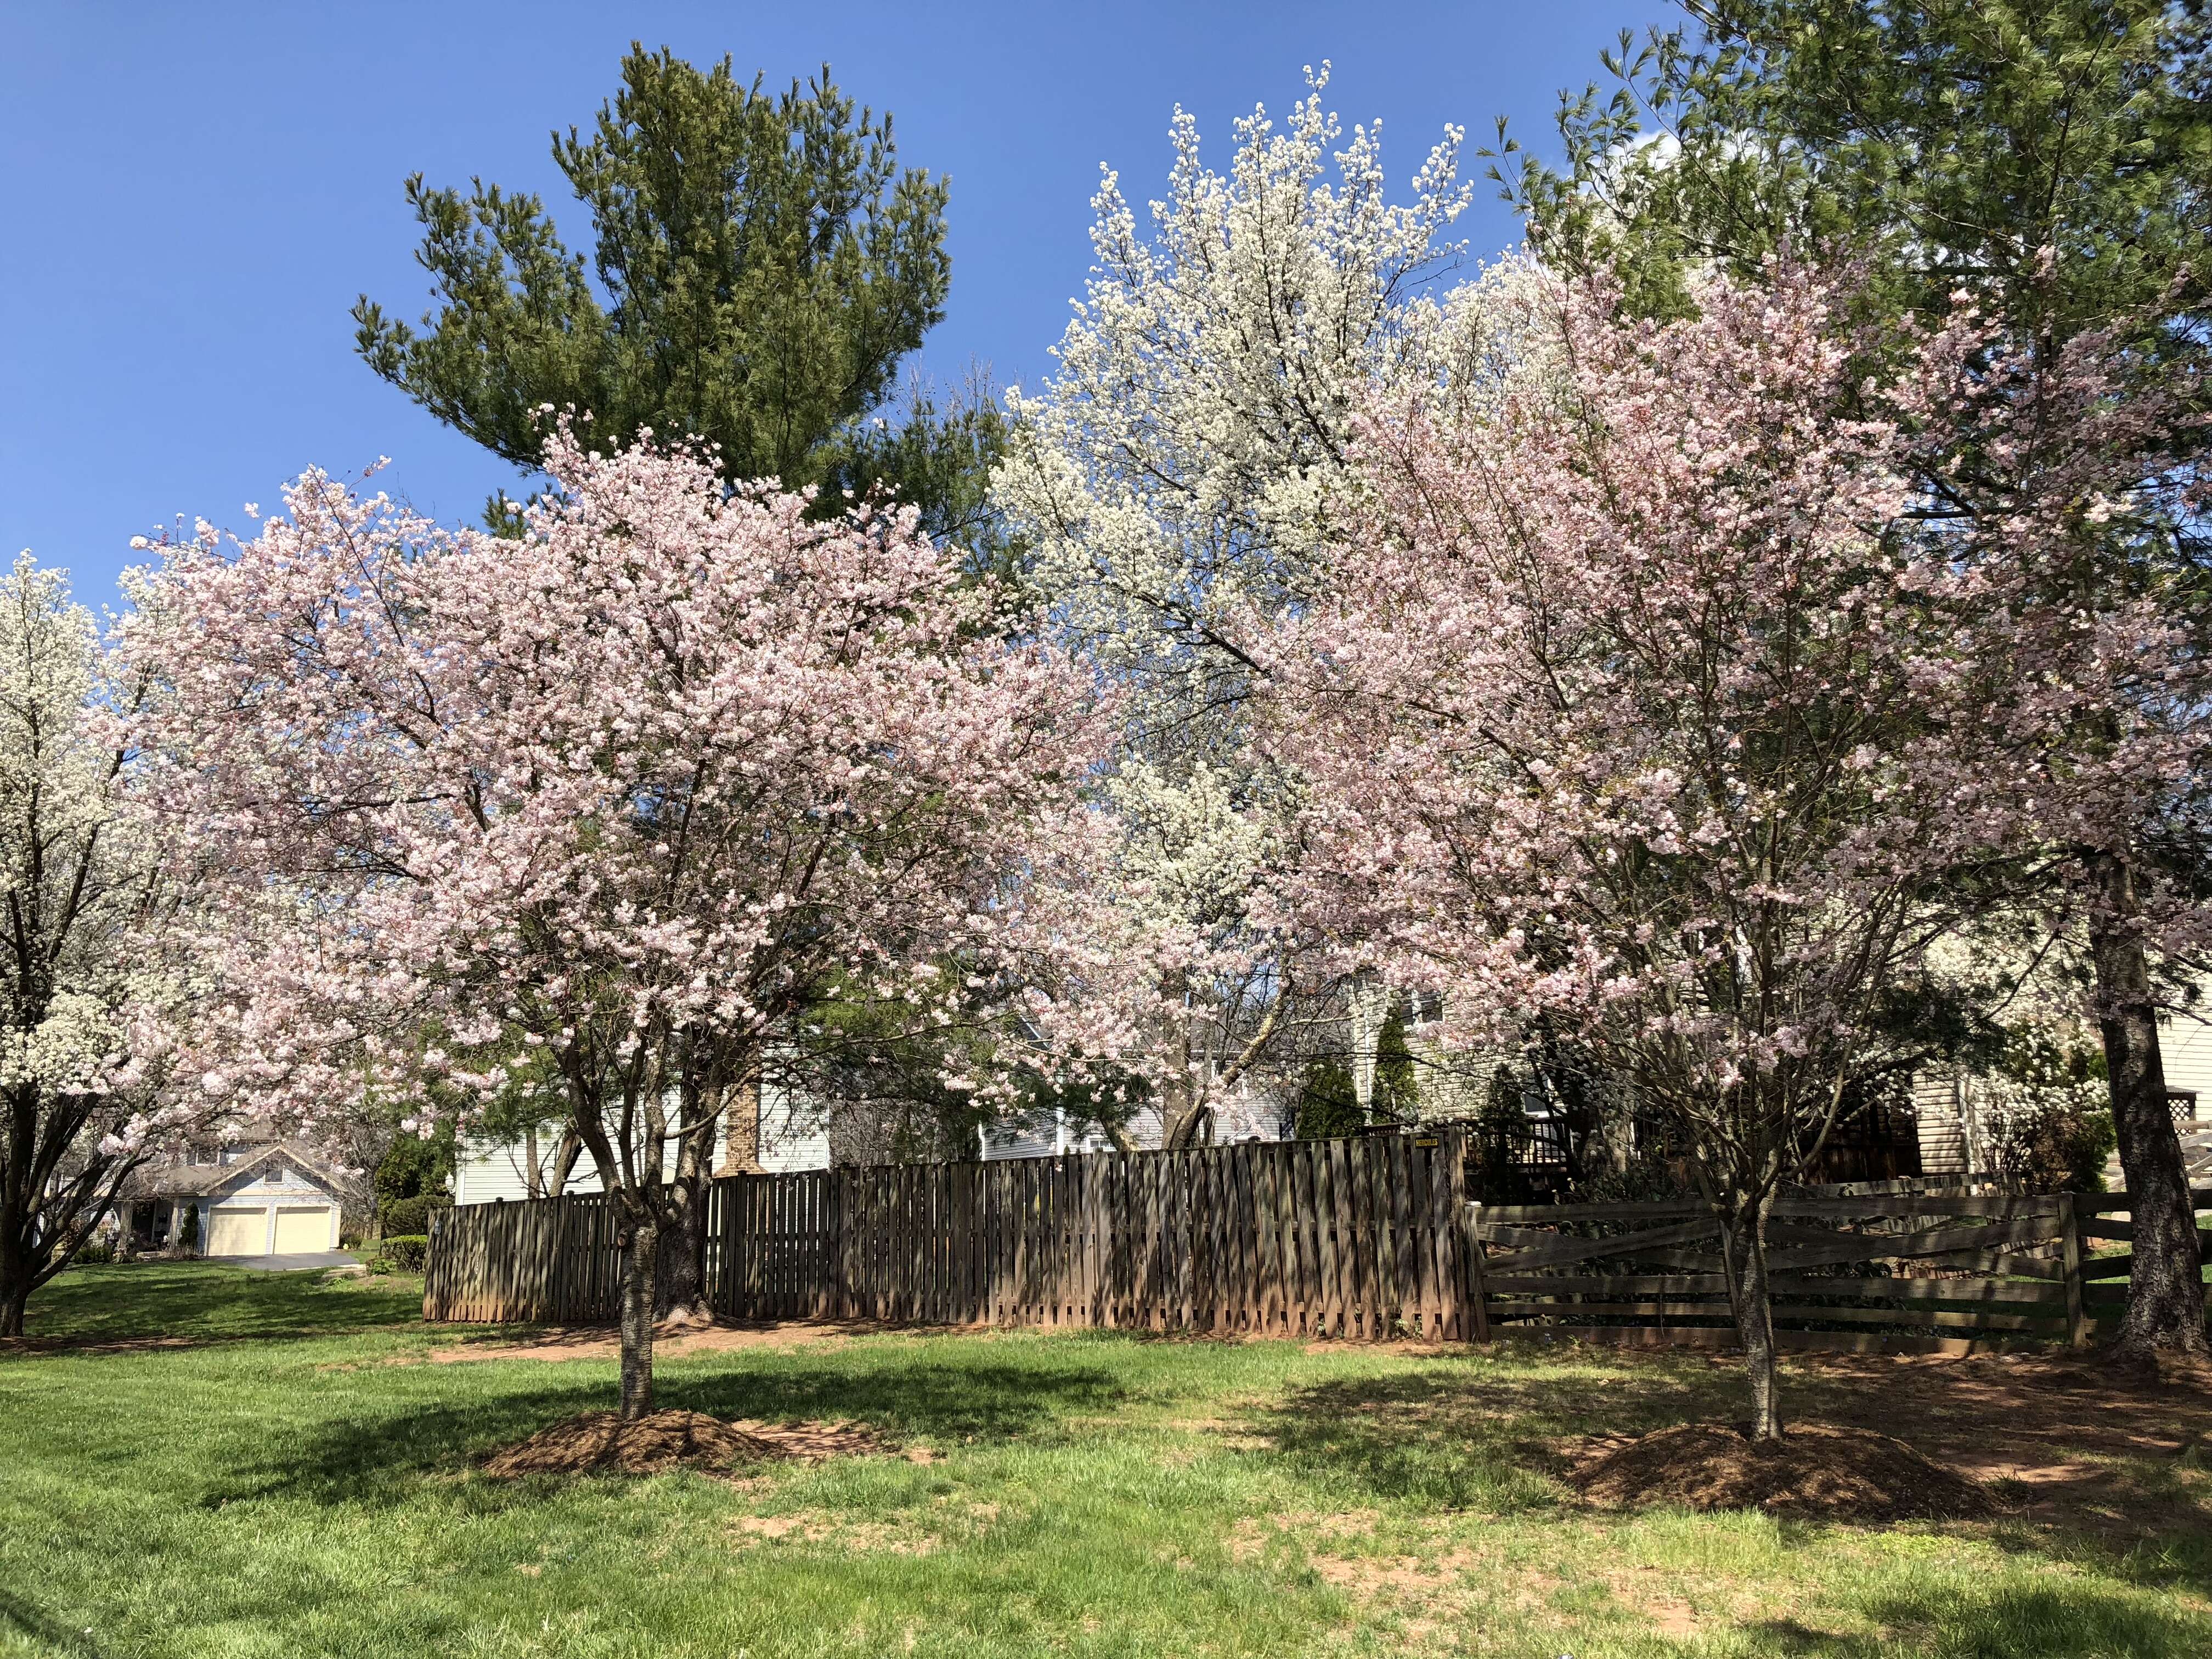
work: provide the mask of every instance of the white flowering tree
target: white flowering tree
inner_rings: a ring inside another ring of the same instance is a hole
[[[190,1126],[199,1103],[166,1101],[160,1091],[166,1022],[182,981],[167,971],[153,924],[162,904],[149,839],[127,797],[130,781],[112,714],[123,695],[111,680],[93,615],[71,600],[64,573],[40,568],[27,552],[0,580],[0,1337],[21,1334],[28,1296],[73,1260],[127,1176],[168,1136]]]
[[[1014,429],[993,484],[999,506],[1031,549],[1030,583],[1051,626],[1127,690],[1127,738],[1101,800],[1120,830],[1090,890],[1093,933],[1121,942],[1111,968],[1074,986],[1057,1012],[1094,1048],[1110,1027],[1132,1045],[1113,1057],[1158,1091],[1171,1145],[1201,1131],[1207,1099],[1258,1060],[1285,1024],[1286,965],[1278,941],[1251,925],[1246,900],[1278,848],[1295,781],[1256,763],[1245,746],[1243,714],[1255,670],[1230,624],[1255,606],[1272,614],[1327,587],[1327,549],[1346,515],[1351,413],[1383,389],[1481,375],[1494,349],[1489,283],[1471,284],[1438,300],[1429,292],[1462,250],[1441,239],[1470,197],[1456,170],[1462,133],[1450,128],[1415,174],[1408,204],[1389,201],[1376,127],[1358,127],[1340,150],[1341,125],[1322,105],[1326,64],[1279,131],[1261,109],[1237,123],[1237,150],[1225,176],[1204,164],[1195,121],[1178,109],[1167,197],[1151,204],[1149,234],[1109,169],[1094,200],[1094,276],[1056,352],[1060,368],[1037,395],[1009,392]]]

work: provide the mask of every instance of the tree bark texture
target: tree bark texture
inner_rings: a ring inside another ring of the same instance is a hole
[[[2184,1158],[2169,1105],[2148,961],[2140,939],[2129,925],[2136,908],[2132,874],[2122,860],[2105,854],[2094,866],[2103,915],[2091,938],[2100,1019],[2118,1147],[2131,1219],[2132,1252],[2129,1298],[2115,1354],[2134,1361],[2162,1351],[2203,1354],[2207,1350],[2201,1254]]]
[[[660,1254],[656,1272],[655,1318],[686,1326],[712,1323],[714,1317],[705,1292],[705,1251],[708,1181],[702,1171],[678,1176],[689,1194],[672,1219],[659,1232]]]
[[[1754,1442],[1780,1439],[1784,1431],[1778,1401],[1778,1367],[1767,1269],[1765,1224],[1771,1195],[1763,1195],[1723,1221],[1723,1239],[1734,1316],[1743,1355],[1751,1411],[1748,1434]]]
[[[649,1221],[630,1228],[624,1257],[620,1333],[620,1417],[633,1422],[653,1410],[653,1355],[657,1279],[662,1234],[658,1225]]]

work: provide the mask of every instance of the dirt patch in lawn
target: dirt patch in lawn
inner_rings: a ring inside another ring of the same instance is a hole
[[[881,1328],[794,1322],[765,1325],[710,1326],[657,1336],[654,1345],[655,1359],[679,1359],[702,1354],[753,1349],[785,1350],[827,1343],[835,1344]],[[555,1328],[523,1340],[474,1340],[432,1349],[429,1357],[435,1363],[447,1364],[489,1360],[530,1359],[544,1361],[607,1360],[619,1358],[619,1334],[605,1328]]]
[[[832,1456],[882,1455],[899,1449],[862,1425],[840,1422],[779,1425],[720,1419],[701,1413],[666,1408],[626,1424],[611,1413],[592,1412],[566,1419],[488,1456],[481,1465],[487,1474],[501,1480],[540,1474],[617,1473],[646,1474],[690,1467],[716,1474],[775,1461],[819,1462]]]
[[[1826,1422],[1902,1431],[1929,1457],[1997,1491],[2009,1511],[2031,1522],[2075,1525],[2123,1539],[2206,1524],[2212,1498],[2212,1387],[2188,1364],[2154,1373],[2117,1371],[2106,1354],[2030,1352],[1956,1358],[1861,1356],[1824,1358],[1790,1379],[1784,1403]]]
[[[1984,1488],[1896,1439],[1871,1430],[1801,1423],[1778,1442],[1753,1442],[1730,1425],[1698,1423],[1633,1437],[1599,1437],[1570,1451],[1569,1482],[1601,1507],[1622,1509],[1674,1504],[1700,1510],[1752,1508],[1792,1517],[1875,1522],[1976,1518],[1991,1513],[1995,1505]]]

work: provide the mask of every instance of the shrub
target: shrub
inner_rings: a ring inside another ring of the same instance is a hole
[[[387,1200],[380,1206],[379,1213],[383,1232],[387,1236],[428,1236],[429,1212],[434,1209],[450,1206],[451,1200],[442,1194],[426,1194],[418,1196]]]
[[[422,1271],[426,1264],[428,1240],[426,1235],[393,1235],[378,1241],[374,1252],[365,1264],[370,1272],[379,1273]]]
[[[79,1249],[74,1258],[75,1265],[98,1265],[112,1262],[115,1258],[114,1246],[112,1240],[103,1237],[88,1239]]]

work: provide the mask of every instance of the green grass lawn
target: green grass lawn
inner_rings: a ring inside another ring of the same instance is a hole
[[[0,1354],[0,1656],[1276,1656],[1443,1652],[1588,1659],[1692,1653],[1874,1656],[2201,1656],[2212,1652],[2212,1482],[2189,1455],[2097,1453],[2082,1465],[2101,1502],[2063,1524],[2028,1519],[1881,1530],[1665,1512],[1626,1516],[1585,1510],[1546,1471],[1560,1437],[1732,1413],[1735,1377],[1701,1356],[1627,1358],[1525,1347],[1435,1354],[1268,1342],[1224,1345],[1109,1334],[877,1334],[670,1360],[659,1370],[662,1402],[738,1418],[860,1419],[938,1455],[775,1467],[737,1483],[695,1474],[501,1485],[475,1472],[472,1459],[567,1413],[611,1403],[615,1368],[606,1361],[424,1363],[431,1346],[481,1334],[422,1326],[418,1284],[333,1285],[193,1265],[92,1268],[64,1276],[32,1303],[33,1347]],[[1832,1404],[1842,1382],[1813,1371],[1793,1377],[1796,1405]],[[153,1336],[199,1346],[131,1347]]]

